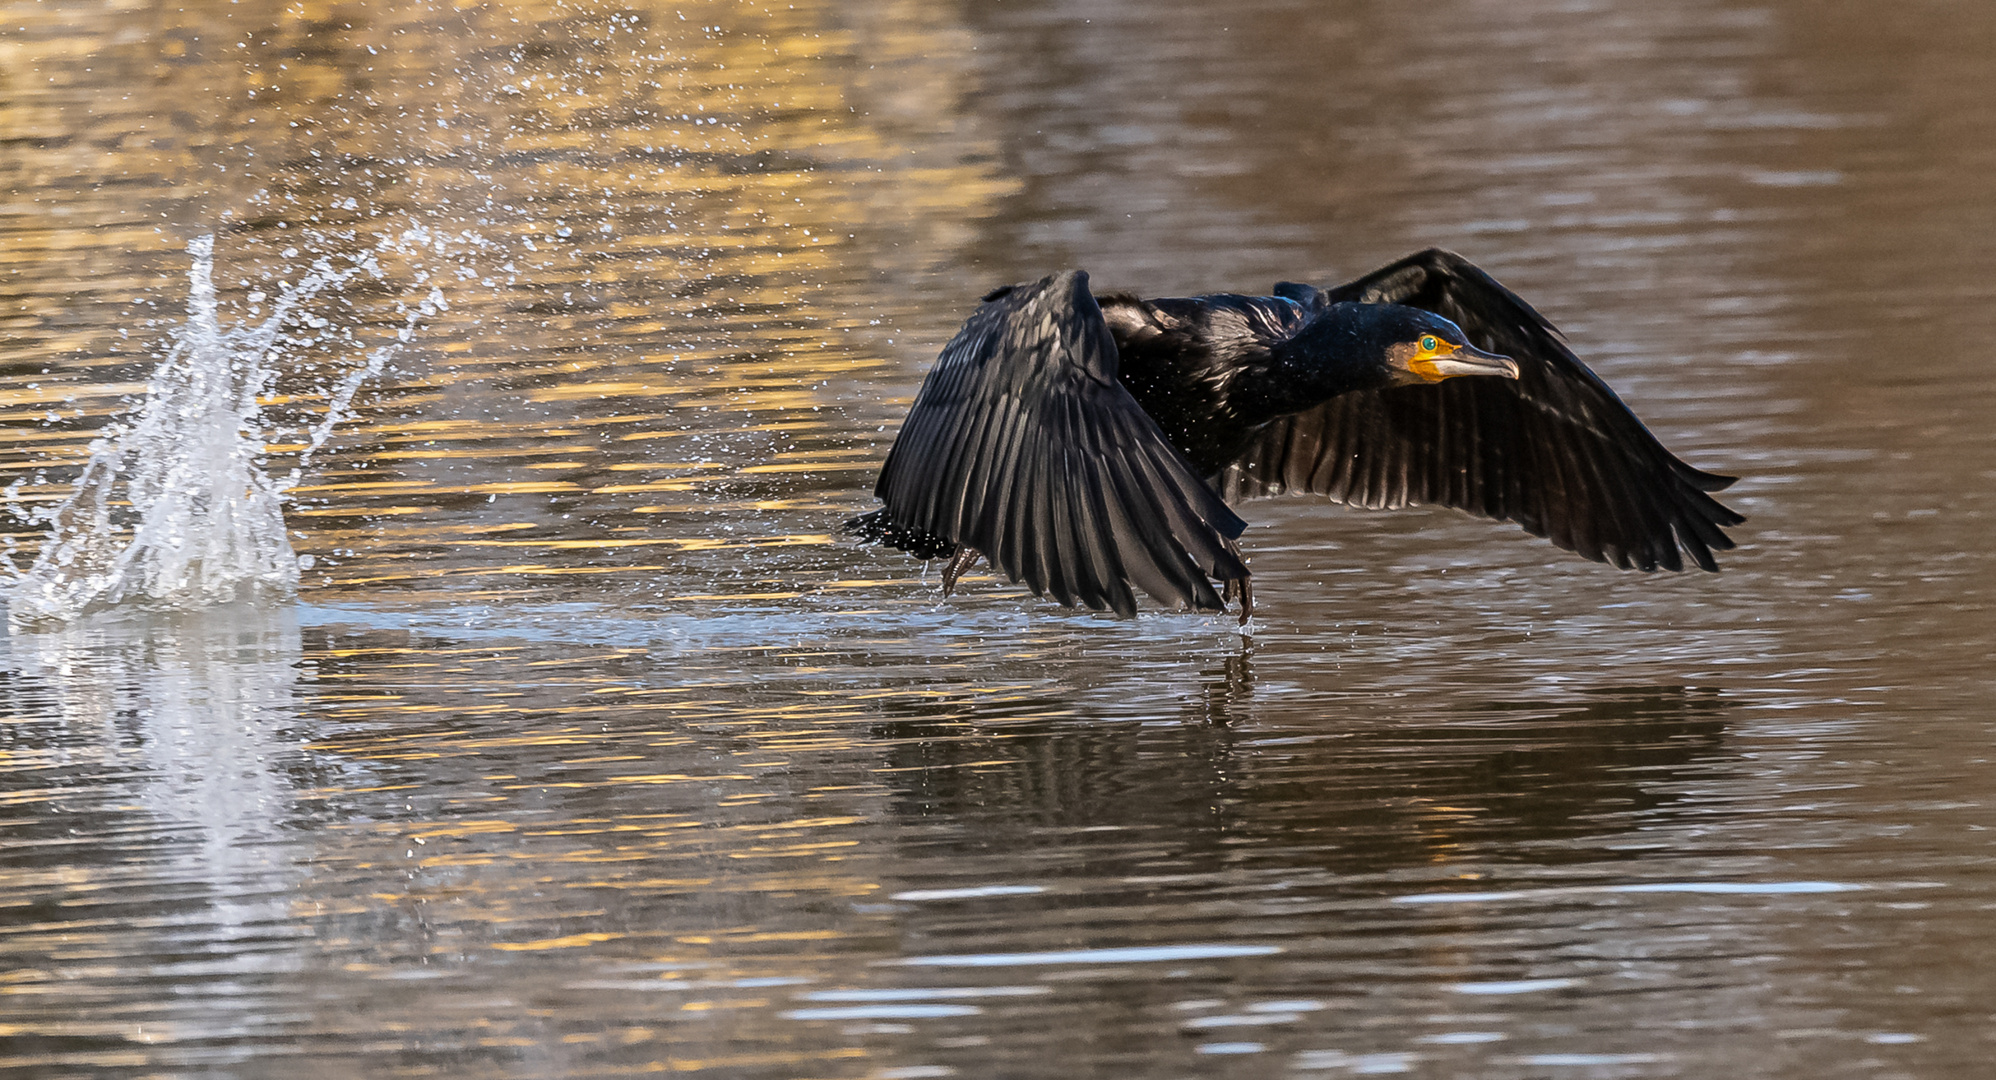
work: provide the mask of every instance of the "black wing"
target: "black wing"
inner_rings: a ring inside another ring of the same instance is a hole
[[[1244,527],[1117,380],[1117,349],[1083,272],[1072,271],[993,293],[945,348],[923,384],[883,468],[876,490],[890,526],[968,546],[1036,593],[1129,617],[1136,612],[1132,583],[1168,606],[1220,611],[1224,605],[1208,579],[1245,579],[1248,572],[1228,544]]]
[[[1276,291],[1308,308],[1342,302],[1397,303],[1433,311],[1458,324],[1476,346],[1509,356],[1521,366],[1519,379],[1458,378],[1433,386],[1411,386],[1347,394],[1268,424],[1217,480],[1227,499],[1306,491],[1370,509],[1436,503],[1520,525],[1588,558],[1626,568],[1682,570],[1679,546],[1704,570],[1718,569],[1711,551],[1736,546],[1721,529],[1745,519],[1707,494],[1726,488],[1734,479],[1694,469],[1668,452],[1612,391],[1567,348],[1559,332],[1530,306],[1460,255],[1430,248],[1328,292],[1284,282]]]

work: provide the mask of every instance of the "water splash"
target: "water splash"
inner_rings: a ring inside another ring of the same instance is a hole
[[[229,602],[280,599],[295,595],[301,566],[287,539],[282,512],[285,494],[349,411],[354,394],[407,343],[420,321],[445,308],[442,292],[434,286],[419,304],[403,306],[404,322],[392,343],[368,350],[363,361],[328,391],[328,408],[289,475],[274,478],[260,463],[265,454],[260,396],[268,391],[283,365],[285,332],[295,324],[317,325],[302,304],[361,275],[383,278],[376,254],[391,247],[430,243],[429,233],[412,230],[355,257],[342,269],[323,258],[278,296],[268,317],[254,324],[222,326],[213,279],[214,238],[192,240],[188,318],[171,336],[134,417],[114,424],[90,446],[90,457],[69,499],[34,516],[49,529],[33,565],[24,572],[5,562],[14,579],[7,595],[8,625],[17,628],[70,622],[91,612],[130,603],[181,611]]]

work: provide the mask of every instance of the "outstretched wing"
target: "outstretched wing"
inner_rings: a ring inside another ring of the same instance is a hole
[[[1071,271],[993,293],[945,348],[922,385],[875,488],[893,525],[974,548],[1012,579],[1062,602],[1135,615],[1132,583],[1166,606],[1220,611],[1224,605],[1208,579],[1244,579],[1248,572],[1227,544],[1245,528],[1116,379],[1117,349],[1082,271]]]
[[[1710,496],[1734,480],[1691,467],[1667,451],[1616,395],[1567,348],[1560,333],[1529,305],[1460,255],[1430,248],[1330,291],[1285,283],[1277,291],[1309,308],[1343,302],[1392,303],[1424,308],[1454,321],[1477,347],[1510,356],[1520,367],[1519,379],[1461,378],[1430,386],[1409,386],[1347,394],[1268,424],[1217,480],[1227,499],[1309,491],[1370,509],[1437,503],[1495,519],[1516,521],[1527,530],[1588,558],[1626,568],[1682,570],[1679,545],[1700,568],[1717,570],[1712,551],[1736,546],[1721,529],[1745,519]]]

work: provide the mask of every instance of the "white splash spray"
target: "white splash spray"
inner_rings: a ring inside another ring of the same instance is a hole
[[[441,291],[433,287],[424,301],[408,308],[395,342],[369,350],[363,361],[328,392],[329,410],[313,429],[298,466],[283,478],[272,477],[258,463],[265,453],[259,396],[269,390],[283,361],[282,335],[294,322],[314,325],[301,304],[360,275],[383,277],[375,254],[392,246],[428,245],[428,233],[412,232],[382,243],[341,270],[322,258],[295,284],[281,290],[270,315],[259,323],[225,327],[220,322],[213,278],[213,236],[192,240],[188,318],[173,334],[134,417],[111,425],[90,447],[90,458],[68,499],[34,515],[50,529],[33,565],[24,571],[4,563],[14,578],[7,597],[8,623],[17,628],[69,622],[91,612],[126,603],[185,610],[234,601],[280,599],[295,595],[301,566],[286,536],[282,512],[285,493],[347,413],[356,391],[397,353],[421,321],[446,307]]]

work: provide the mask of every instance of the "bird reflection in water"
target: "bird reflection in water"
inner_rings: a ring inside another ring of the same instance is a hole
[[[1254,678],[1253,667],[1254,638],[1243,635],[1241,649],[1224,654],[1207,666],[1201,676],[1198,695],[1194,700],[1204,723],[1224,726],[1248,718]]]
[[[881,728],[895,736],[886,756],[907,783],[894,804],[899,814],[961,821],[960,840],[936,842],[935,854],[976,852],[979,875],[1002,875],[1008,858],[1031,867],[1065,847],[1060,862],[1094,875],[1141,871],[1218,872],[1244,858],[1358,874],[1422,865],[1473,851],[1485,858],[1550,863],[1608,858],[1601,841],[1644,826],[1668,811],[1689,778],[1726,770],[1726,699],[1717,692],[1684,686],[1610,687],[1585,693],[1580,702],[1497,701],[1466,705],[1439,718],[1426,709],[1419,724],[1395,724],[1390,702],[1368,719],[1359,701],[1336,731],[1257,728],[1252,655],[1244,650],[1208,666],[1179,723],[1132,724],[1058,718],[1008,720],[966,733],[962,710],[921,721],[922,705],[903,704],[910,720]],[[962,865],[936,865],[937,874],[962,874]]]

